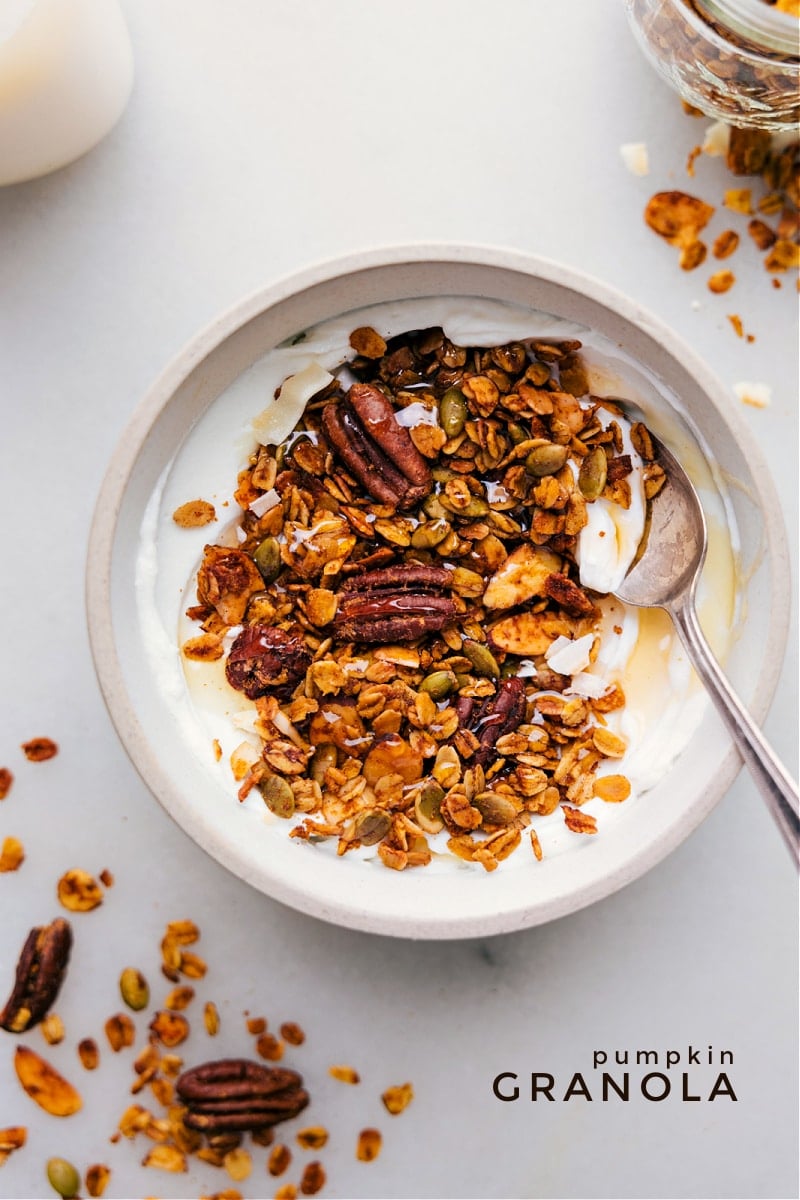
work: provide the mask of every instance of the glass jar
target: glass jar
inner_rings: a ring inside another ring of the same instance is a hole
[[[630,22],[642,50],[663,77],[692,105],[710,116],[734,125],[776,130],[795,128],[800,118],[800,19],[762,0],[627,0]]]

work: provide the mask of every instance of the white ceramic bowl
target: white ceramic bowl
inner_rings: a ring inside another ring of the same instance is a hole
[[[224,794],[187,739],[143,648],[137,613],[135,570],[143,514],[160,477],[193,425],[224,390],[266,351],[303,329],[353,309],[388,300],[438,296],[488,297],[543,310],[581,323],[623,347],[659,380],[659,411],[647,415],[654,424],[680,425],[726,483],[738,531],[742,620],[726,664],[733,683],[758,721],[765,716],[776,684],[786,638],[789,591],[787,557],[777,501],[769,475],[719,383],[675,335],[632,302],[598,282],[551,263],[499,249],[419,246],[369,252],[326,264],[269,287],[243,301],[196,337],[156,381],[136,412],[112,459],[98,502],[90,541],[87,581],[89,629],[97,673],[114,724],[140,775],[173,818],[201,847],[238,876],[280,901],[321,918],[358,929],[419,938],[453,938],[505,932],[548,921],[598,900],[641,875],[677,846],[709,813],[735,777],[741,763],[714,713],[710,710],[664,779],[595,838],[574,836],[575,849],[537,863],[523,847],[491,875],[455,863],[452,870],[419,869],[398,873],[348,854],[343,859],[287,837],[285,822],[265,821]]]

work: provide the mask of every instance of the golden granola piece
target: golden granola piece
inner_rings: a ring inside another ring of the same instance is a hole
[[[216,661],[224,655],[224,647],[221,638],[214,634],[206,633],[185,641],[181,648],[184,657],[193,661]]]
[[[374,328],[367,326],[356,329],[350,334],[349,343],[359,356],[371,359],[379,359],[386,353],[387,347],[386,341]]]
[[[89,1071],[94,1070],[99,1066],[100,1058],[99,1049],[96,1042],[91,1038],[84,1038],[78,1045],[77,1049],[79,1058],[84,1068]]]
[[[594,794],[607,802],[621,802],[628,798],[631,792],[631,785],[628,779],[622,775],[606,775],[595,780],[594,787]]]
[[[164,1144],[156,1144],[148,1152],[142,1162],[143,1166],[161,1169],[173,1173],[181,1173],[186,1172],[188,1168],[185,1154],[174,1145]]]
[[[745,215],[749,215],[753,213],[752,198],[752,188],[739,188],[725,190],[723,203],[727,208]]]
[[[12,836],[6,836],[3,841],[0,850],[0,873],[16,871],[21,865],[25,858],[24,844],[17,838]]]
[[[717,236],[713,244],[712,251],[715,258],[720,259],[725,259],[735,252],[739,244],[739,235],[734,230],[728,229]]]
[[[382,1135],[377,1129],[371,1128],[365,1128],[359,1133],[356,1151],[356,1156],[359,1161],[368,1162],[374,1161],[380,1153],[382,1145]]]
[[[729,270],[722,270],[714,274],[708,279],[707,284],[710,291],[716,294],[728,292],[737,280],[733,272]]]
[[[136,1032],[134,1023],[128,1015],[123,1013],[118,1013],[109,1018],[105,1023],[104,1029],[112,1051],[117,1052],[132,1045],[134,1041]]]
[[[296,1137],[299,1146],[304,1149],[313,1149],[315,1150],[323,1148],[327,1143],[329,1136],[327,1129],[321,1126],[311,1126],[303,1129],[297,1132]]]
[[[399,1115],[412,1101],[414,1094],[412,1084],[408,1082],[403,1084],[389,1087],[382,1094],[381,1099],[388,1112],[392,1115]]]
[[[216,514],[214,506],[205,500],[197,499],[183,504],[173,512],[173,521],[182,528],[195,528],[204,526],[216,520]]]
[[[651,198],[645,209],[645,220],[651,229],[673,245],[685,249],[697,241],[697,235],[708,223],[716,209],[698,198],[679,191],[667,191],[658,193]]]
[[[301,1178],[300,1189],[302,1196],[312,1196],[317,1194],[325,1184],[326,1180],[326,1173],[321,1163],[317,1161],[312,1161],[305,1166]]]
[[[14,1067],[18,1078],[23,1088],[30,1098],[45,1111],[54,1116],[63,1117],[73,1115],[82,1108],[82,1098],[76,1089],[48,1063],[27,1046],[17,1046],[14,1058]]]
[[[25,1145],[27,1138],[27,1128],[23,1126],[11,1126],[0,1129],[0,1166],[2,1166],[11,1154],[16,1150],[21,1148]]]
[[[7,768],[0,768],[0,801],[5,799],[8,795],[12,786],[14,777],[12,772]]]
[[[328,1074],[333,1078],[341,1082],[352,1085],[360,1084],[360,1076],[358,1072],[351,1067],[344,1065],[333,1065],[328,1068]]]
[[[102,1197],[110,1179],[111,1175],[111,1171],[109,1167],[103,1164],[92,1164],[87,1168],[85,1176],[85,1183],[86,1189],[90,1197],[95,1198]]]
[[[100,886],[93,876],[80,869],[71,869],[62,876],[57,885],[57,893],[59,901],[66,910],[74,912],[88,912],[98,907],[103,902],[103,894]]]
[[[51,739],[46,737],[37,737],[26,742],[21,745],[23,752],[28,760],[32,762],[38,762],[45,761],[55,756],[58,752],[58,744]]]

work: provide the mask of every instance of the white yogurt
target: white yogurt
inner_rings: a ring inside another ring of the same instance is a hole
[[[195,602],[195,576],[206,542],[237,542],[233,528],[241,512],[233,498],[237,477],[258,439],[277,444],[292,431],[308,399],[352,353],[348,336],[356,326],[371,325],[386,338],[411,329],[441,325],[451,340],[462,345],[497,345],[514,339],[579,338],[594,395],[628,399],[644,411],[649,427],[664,433],[649,411],[664,412],[664,402],[656,382],[618,348],[582,327],[551,316],[483,299],[444,298],[397,302],[345,314],[266,354],[228,388],[193,427],[150,501],[143,524],[137,571],[137,602],[144,643],[158,679],[178,711],[186,735],[230,797],[237,795],[229,755],[243,743],[260,744],[253,726],[254,706],[226,683],[223,660],[210,664],[183,660],[178,646],[199,631],[183,614]],[[632,781],[632,797],[621,806],[594,799],[584,807],[609,828],[625,808],[661,779],[693,734],[708,701],[664,612],[633,609],[610,597],[601,600],[600,652],[591,664],[577,646],[557,648],[573,677],[570,693],[597,697],[619,682],[628,700],[624,708],[607,715],[608,726],[629,742],[625,758],[602,763],[600,773],[622,773]],[[680,430],[668,428],[668,436],[699,488],[709,524],[710,547],[699,595],[700,618],[718,656],[723,656],[734,620],[735,546],[722,497],[703,458],[690,448]],[[589,523],[579,537],[579,564],[582,583],[597,591],[613,590],[622,581],[642,537],[645,511],[640,459],[630,442],[628,423],[616,416],[634,466],[631,507],[627,510],[602,500],[588,505]],[[199,529],[180,529],[171,514],[183,502],[199,497],[214,503],[218,522]],[[547,856],[575,845],[558,812],[535,823]],[[265,820],[275,820],[255,795],[244,803]],[[289,376],[297,377],[274,403],[274,392]],[[430,869],[443,869],[437,855]],[[217,762],[215,740],[222,753]]]

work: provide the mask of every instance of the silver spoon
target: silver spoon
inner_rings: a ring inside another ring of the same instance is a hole
[[[635,561],[615,595],[633,606],[664,608],[670,615],[691,662],[708,691],[753,776],[793,856],[797,857],[800,844],[800,807],[797,788],[726,679],[701,630],[696,609],[696,590],[707,547],[706,522],[696,491],[681,465],[662,444],[653,440],[668,480],[650,505],[649,522]]]

